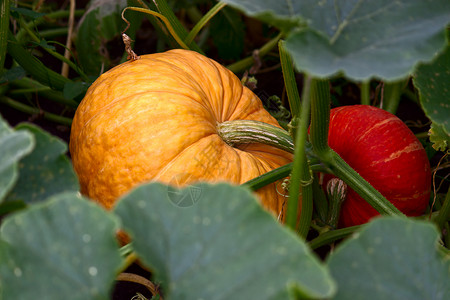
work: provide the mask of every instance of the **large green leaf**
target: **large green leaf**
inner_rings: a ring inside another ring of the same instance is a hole
[[[7,196],[5,200],[20,200],[29,203],[41,201],[53,195],[66,191],[79,191],[79,186],[78,179],[66,154],[67,150],[67,146],[63,141],[32,124],[20,124],[15,128],[20,132],[31,132],[35,137],[36,145],[32,153],[23,158],[19,164],[19,178],[15,186]]]
[[[118,224],[117,219],[93,203],[73,193],[66,193],[55,196],[48,201],[7,217],[2,225],[0,233],[0,286],[2,291],[3,299],[44,299],[48,300],[73,299],[110,299],[109,295],[116,275],[122,263],[115,235]]]
[[[298,69],[320,77],[326,77],[343,71],[347,77],[358,80],[379,77],[389,80],[401,78],[411,73],[418,62],[431,60],[445,45],[444,31],[450,15],[450,0],[401,0],[397,1],[387,0],[374,1],[360,0],[327,0],[319,1],[313,0],[293,1],[267,0],[263,1],[255,0],[240,1],[236,0],[224,0],[249,14],[256,16],[288,30],[289,34],[286,40],[286,47],[291,54]],[[287,27],[280,20],[288,21],[292,24],[298,24],[303,21],[307,24]]]
[[[0,114],[0,192],[0,200],[1,202],[14,185],[18,177],[18,162],[22,157],[31,152],[34,146],[34,141],[33,136],[29,132],[23,131],[13,131]]]
[[[415,87],[419,90],[420,101],[426,114],[434,123],[433,139],[440,145],[439,142],[450,145],[450,46],[448,46],[445,51],[432,62],[428,64],[423,64],[418,67],[415,75],[414,82]],[[446,147],[441,147],[443,151]]]
[[[139,187],[122,199],[114,210],[121,218],[125,229],[133,237],[133,247],[143,263],[150,267],[165,290],[165,299],[206,299],[210,300],[227,299],[292,299],[295,294],[318,298],[329,297],[334,291],[334,285],[327,271],[304,244],[290,231],[279,224],[270,214],[263,210],[251,193],[246,189],[225,184],[212,185],[200,184],[177,190],[158,183],[152,183]]]
[[[216,45],[219,55],[223,59],[239,59],[240,56],[244,48],[244,36],[245,32],[244,25],[240,16],[235,10],[225,7],[215,17],[211,19],[210,24],[211,35],[215,45]]]
[[[450,260],[442,258],[437,249],[438,231],[430,222],[416,221],[410,219],[391,218],[378,218],[370,223],[353,238],[345,242],[329,256],[328,264],[334,277],[338,283],[338,292],[333,299],[376,300],[382,299],[399,300],[419,300],[428,299],[439,300],[450,299]]]

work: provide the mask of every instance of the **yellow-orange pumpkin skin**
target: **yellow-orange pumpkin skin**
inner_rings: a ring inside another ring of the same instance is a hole
[[[76,111],[71,130],[70,149],[74,167],[81,185],[81,192],[109,209],[113,206],[117,198],[138,184],[150,181],[156,181],[181,186],[199,181],[217,182],[222,181],[238,184],[245,182],[266,172],[286,164],[292,160],[291,154],[262,144],[252,144],[236,147],[229,146],[218,136],[216,126],[223,121],[247,119],[260,121],[279,126],[277,122],[263,107],[260,99],[242,84],[234,74],[216,62],[198,53],[186,50],[172,50],[167,52],[140,56],[138,60],[125,62],[100,76],[92,85]],[[279,183],[266,186],[257,193],[264,206],[276,214],[280,212],[285,199]]]

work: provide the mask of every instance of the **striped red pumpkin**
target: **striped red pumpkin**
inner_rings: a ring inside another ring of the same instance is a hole
[[[369,105],[354,105],[335,108],[331,110],[329,133],[329,144],[343,159],[384,196],[400,210],[408,216],[417,216],[423,214],[429,201],[430,196],[431,174],[429,161],[422,145],[409,128],[396,116],[384,110]],[[341,208],[340,225],[344,227],[365,223],[371,218],[378,215],[377,211],[373,208],[353,190],[349,189],[345,200]]]

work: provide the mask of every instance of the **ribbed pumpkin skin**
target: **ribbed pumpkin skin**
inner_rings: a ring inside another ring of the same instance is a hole
[[[402,212],[410,216],[417,216],[423,214],[429,201],[430,196],[431,176],[430,165],[425,151],[420,142],[405,124],[397,116],[378,108],[365,105],[353,105],[340,107],[332,109],[330,117],[329,144],[337,153],[365,179]],[[379,213],[372,207],[353,190],[349,189],[347,197],[342,206],[340,220],[340,224],[344,227],[362,224]]]
[[[117,198],[139,183],[150,181],[156,181],[181,186],[199,181],[217,182],[222,181],[239,184],[292,161],[292,154],[261,144],[252,144],[237,148],[226,145],[217,134],[216,125],[224,121],[244,119],[256,120],[279,126],[277,122],[263,107],[259,98],[246,88],[234,74],[216,62],[195,52],[184,50],[172,50],[168,52],[141,56],[139,60],[126,62],[101,75],[92,85],[77,110],[73,122],[70,140],[70,150],[75,170],[79,177],[82,193],[99,202],[109,209],[113,206]],[[272,184],[257,192],[263,205],[275,213],[280,211],[285,198],[277,192],[276,185]]]

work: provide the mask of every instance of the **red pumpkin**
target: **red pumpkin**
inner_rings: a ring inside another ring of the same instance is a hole
[[[401,211],[409,216],[417,216],[423,214],[429,201],[430,196],[431,174],[429,161],[422,145],[406,125],[397,116],[378,108],[365,105],[355,105],[335,108],[331,110],[329,133],[329,145],[354,169],[375,188]],[[373,208],[353,190],[349,189],[341,209],[340,226],[344,227],[363,224],[379,213]]]

